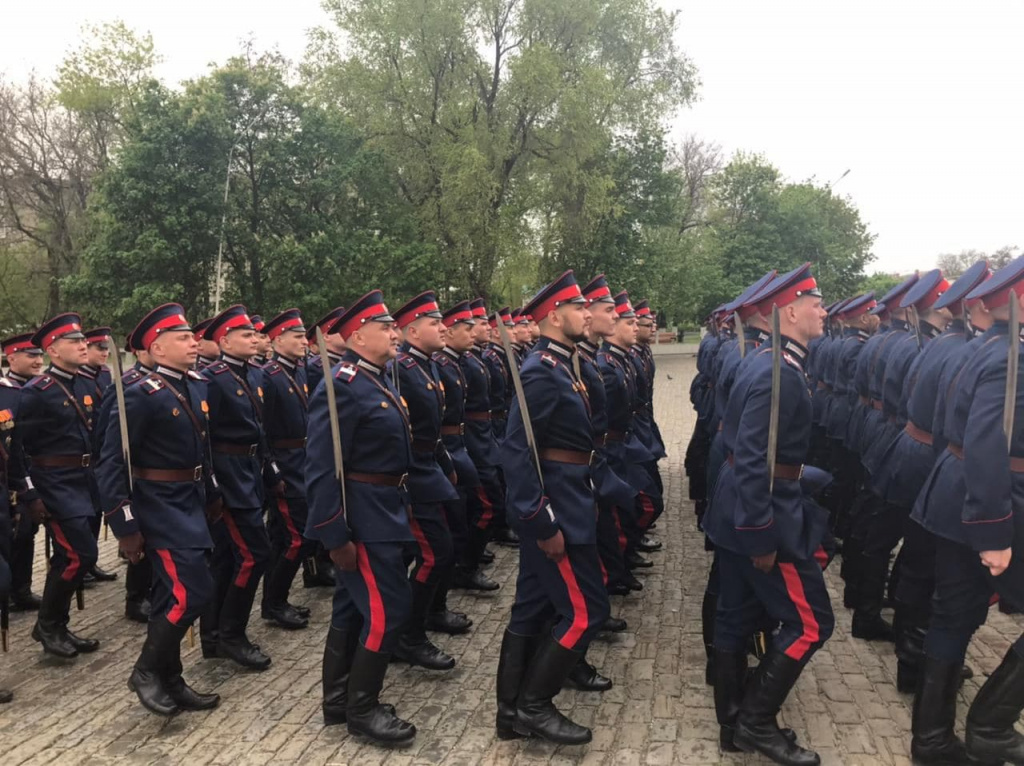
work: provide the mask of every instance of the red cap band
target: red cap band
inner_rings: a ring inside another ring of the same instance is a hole
[[[155,339],[160,335],[162,331],[168,328],[177,326],[188,327],[187,319],[182,315],[172,315],[161,320],[148,329],[142,339],[143,350],[148,350]]]
[[[772,305],[776,305],[782,307],[793,302],[804,293],[817,288],[816,280],[812,277],[809,277],[786,288],[758,304],[758,308],[759,312],[765,315],[771,312]]]
[[[44,349],[50,346],[55,341],[64,335],[73,332],[81,332],[81,327],[78,323],[70,322],[54,329],[44,338],[42,346]]]
[[[609,287],[607,285],[596,288],[585,295],[589,305],[600,299],[611,296],[611,292]]]
[[[538,316],[543,319],[547,317],[548,313],[556,309],[562,304],[575,298],[583,297],[578,284],[573,284],[548,297],[534,309],[534,312],[529,315],[531,322],[533,316]]]
[[[473,319],[473,315],[471,310],[464,310],[446,316],[443,320],[444,325],[449,328],[455,324]]]
[[[949,289],[950,285],[946,279],[942,279],[925,297],[918,301],[917,306],[919,310],[928,310],[938,300],[941,295]]]
[[[293,317],[293,318],[286,320],[273,328],[267,333],[269,339],[273,340],[288,330],[295,327],[302,327],[303,323],[302,319],[298,317]]]
[[[8,356],[16,352],[29,350],[36,348],[29,338],[26,340],[13,342],[3,347],[3,353]]]
[[[375,303],[359,313],[348,319],[338,330],[343,339],[347,340],[350,335],[368,321],[377,316],[388,314],[388,308],[382,303]]]
[[[251,320],[247,314],[243,313],[229,319],[215,331],[212,340],[217,343],[233,329],[241,327],[252,328]]]
[[[440,309],[437,303],[433,302],[429,302],[418,306],[416,311],[406,313],[399,318],[396,323],[399,329],[402,329],[423,316],[430,313],[440,313]]]

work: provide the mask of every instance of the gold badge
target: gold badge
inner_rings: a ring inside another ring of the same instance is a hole
[[[303,386],[304,394],[305,392],[308,396],[308,385],[304,383]]]
[[[92,398],[90,395],[86,395],[83,397],[83,401],[86,406],[92,406],[93,402]]]
[[[433,384],[428,382],[427,387],[426,385],[427,390],[433,390],[434,388]]]
[[[289,394],[290,394],[294,393],[293,388],[289,386],[287,390]]]
[[[388,408],[388,403],[384,401],[382,401],[381,404],[381,408]]]
[[[176,408],[173,408],[171,412],[171,413],[173,417],[177,417],[180,415],[180,411]]]
[[[262,387],[257,387],[257,391],[258,395],[262,400],[263,397],[263,392]]]
[[[403,406],[407,409],[408,409],[408,405],[407,401],[404,396],[400,396],[400,399]]]
[[[445,391],[445,387],[443,382],[440,382],[439,385],[440,391],[443,392]]]
[[[242,389],[237,389],[236,394],[238,396],[242,396],[244,392],[243,391]]]
[[[67,407],[70,406],[70,402],[68,400],[64,400],[63,402],[63,406]]]
[[[201,403],[201,409],[204,413],[208,413],[209,412],[209,408],[208,404],[206,400],[202,400]]]

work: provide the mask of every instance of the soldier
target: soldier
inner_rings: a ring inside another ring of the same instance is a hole
[[[335,562],[337,583],[323,666],[323,714],[326,725],[347,723],[348,731],[382,745],[410,745],[416,735],[415,726],[397,717],[392,706],[379,703],[379,695],[392,651],[410,614],[411,599],[404,553],[413,540],[407,513],[408,495],[404,487],[411,463],[411,431],[406,409],[384,370],[388,362],[396,356],[399,337],[380,291],[374,291],[356,301],[333,325],[330,332],[340,334],[348,346],[341,361],[311,398],[306,472],[310,511],[306,535],[321,541]],[[340,444],[333,439],[326,383],[334,386]],[[343,457],[344,487],[336,474],[336,448]]]
[[[126,618],[139,623],[148,623],[152,607],[149,599],[151,583],[153,578],[151,559],[143,557],[134,562],[128,560],[125,579],[125,614]],[[122,384],[125,389],[137,383],[153,370],[153,363],[148,350],[131,348],[131,335],[128,336],[125,348],[125,353],[135,353],[136,363],[122,375]],[[115,402],[114,391],[109,391],[102,401],[96,416],[93,431],[93,454],[101,456],[108,425]]]
[[[34,521],[23,499],[19,499],[18,505],[11,511],[17,520],[10,543],[11,547],[8,561],[11,571],[10,603],[12,611],[34,611],[39,608],[40,598],[31,589],[36,534],[40,525]],[[8,375],[0,380],[0,385],[19,391],[33,378],[41,373],[44,366],[43,351],[31,343],[34,331],[5,338],[0,344],[9,366]],[[18,414],[16,405],[14,411],[16,419]]]
[[[94,502],[95,485],[91,464],[91,428],[95,402],[92,383],[80,377],[77,370],[87,362],[87,346],[78,314],[64,313],[49,320],[33,335],[32,344],[49,354],[50,365],[44,374],[34,378],[23,388],[19,408],[18,436],[31,462],[31,480],[39,495],[28,504],[35,523],[44,523],[55,542],[37,622],[31,634],[47,653],[66,658],[97,651],[99,640],[78,637],[69,628],[71,599],[97,558],[97,542],[92,530],[92,520],[97,512]]]
[[[140,380],[124,389],[124,415],[115,400],[106,428],[97,473],[102,507],[126,557],[132,565],[150,558],[154,571],[151,616],[147,626],[147,637],[127,683],[148,710],[167,717],[181,710],[207,710],[219,705],[219,695],[198,693],[182,679],[181,640],[213,595],[213,581],[204,556],[212,544],[207,522],[207,509],[216,514],[219,500],[207,445],[207,383],[193,369],[199,349],[180,304],[164,304],[148,314],[131,335],[131,346],[148,352],[156,366]],[[122,442],[122,416],[129,443]]]
[[[508,487],[509,518],[522,540],[515,601],[502,643],[498,669],[496,727],[499,738],[534,735],[559,744],[581,744],[591,741],[591,730],[570,720],[557,710],[552,700],[609,616],[609,603],[602,579],[591,469],[593,437],[588,393],[572,368],[576,342],[584,340],[589,311],[571,270],[537,293],[524,311],[540,319],[542,336],[520,371],[525,400],[513,402],[501,458],[506,475],[517,477]],[[535,443],[528,437],[526,422],[531,423]]]
[[[310,355],[304,368],[305,384],[311,397],[323,377],[323,367],[315,331],[320,327],[327,348],[328,358],[332,367],[338,364],[345,349],[345,343],[339,334],[330,332],[331,327],[344,312],[344,307],[336,307],[323,316],[311,327],[307,330],[306,337],[309,345]],[[333,589],[335,585],[332,562],[324,547],[317,542],[315,553],[305,558],[302,563],[304,588],[328,587]]]
[[[810,446],[811,402],[804,370],[808,342],[823,332],[824,312],[816,283],[806,264],[772,281],[758,297],[762,314],[778,306],[781,348],[759,348],[737,376],[723,420],[723,437],[727,456],[703,525],[718,555],[721,587],[715,630],[715,702],[723,748],[758,752],[782,764],[819,764],[818,755],[799,746],[779,729],[775,716],[812,655],[830,636],[834,623],[820,563],[816,558],[827,530],[827,514],[810,499],[812,487],[804,485],[804,461]],[[758,626],[762,608],[780,627],[751,681],[746,684],[747,639]],[[768,467],[770,421],[776,406],[779,426],[776,463]],[[772,386],[773,353],[781,356],[780,390]]]
[[[464,420],[466,379],[458,360],[474,345],[475,323],[469,301],[462,301],[454,305],[442,314],[442,321],[446,327],[445,348],[434,355],[445,400],[444,413],[441,429],[442,441],[452,461],[456,476],[457,499],[444,503],[445,516],[452,537],[454,562],[461,560],[467,537],[467,495],[476,491],[480,481],[474,464],[467,451],[464,438],[465,426]],[[453,634],[465,633],[472,626],[472,622],[464,613],[450,610],[447,603],[447,594],[454,575],[454,566],[440,572],[432,609],[427,618],[427,629]]]
[[[490,371],[482,356],[489,332],[483,299],[477,298],[472,303],[474,345],[460,357],[460,364],[466,383],[464,440],[469,454],[473,461],[480,483],[467,497],[467,539],[461,558],[457,564],[453,587],[485,592],[496,591],[500,585],[480,571],[481,559],[485,551],[495,516],[504,513],[505,504],[504,489],[498,467],[498,449],[490,422]]]
[[[308,516],[304,474],[308,395],[304,378],[304,359],[308,345],[305,328],[299,309],[287,309],[265,324],[265,333],[272,346],[273,358],[264,365],[264,428],[272,459],[279,469],[285,486],[283,492],[269,499],[268,530],[272,548],[271,563],[264,583],[261,616],[286,629],[301,629],[308,625],[309,609],[289,604],[289,595],[293,580],[303,562],[315,553],[316,543],[303,536]]]
[[[271,340],[265,330],[266,325],[263,319],[260,315],[251,315],[250,319],[256,332],[257,346],[257,354],[251,359],[251,364],[258,367],[263,367],[267,362],[273,352]]]
[[[506,430],[508,408],[514,392],[509,363],[502,345],[489,342],[484,344],[481,356],[488,369],[491,397],[491,423],[496,446],[499,450]],[[490,524],[490,538],[498,544],[515,547],[519,544],[518,535],[509,527],[504,512],[494,512]],[[493,562],[493,554],[485,548],[481,558],[481,564]],[[487,324],[492,328],[489,337],[493,337],[500,311]],[[498,465],[499,481],[501,486],[505,486],[505,479]]]
[[[270,546],[262,510],[267,489],[275,498],[283,496],[285,488],[279,471],[270,453],[262,423],[263,411],[263,371],[251,366],[248,361],[257,351],[256,333],[243,306],[236,304],[215,317],[205,331],[205,337],[219,345],[221,360],[203,369],[202,374],[208,383],[208,401],[212,458],[223,501],[223,515],[211,526],[214,548],[211,562],[217,593],[202,616],[201,634],[204,657],[225,657],[249,669],[264,670],[270,666],[271,658],[249,641],[246,631],[256,592],[270,555]]]
[[[210,324],[213,320],[213,317],[203,320],[193,326],[194,336],[198,343],[198,354],[196,366],[197,371],[201,371],[212,364],[216,363],[219,359],[220,355],[220,349],[216,343],[206,338],[205,333]]]
[[[1024,763],[1024,738],[1014,727],[1024,707],[1024,636],[1017,639],[979,690],[966,716],[966,746],[954,733],[957,699],[966,649],[974,632],[985,622],[993,595],[1017,604],[1024,603],[1024,569],[1016,552],[1023,536],[1015,507],[1024,492],[1024,412],[1021,404],[1019,338],[1009,336],[1010,301],[1021,301],[1024,257],[1017,258],[967,295],[967,301],[981,299],[996,322],[979,340],[973,353],[956,376],[948,401],[943,428],[948,445],[926,481],[915,510],[926,529],[936,535],[936,579],[932,615],[925,642],[925,659],[914,707],[912,753],[919,762],[951,764],[986,762]],[[1008,361],[1017,363],[1017,388],[1007,379]],[[1009,424],[1004,406],[1008,395],[1014,407]],[[1018,351],[1008,357],[1012,343]]]
[[[444,348],[446,331],[435,294],[429,290],[412,299],[393,314],[397,328],[404,332],[404,341],[394,363],[397,374],[399,392],[408,408],[412,431],[412,459],[408,482],[411,505],[410,525],[417,544],[414,565],[408,576],[412,599],[410,616],[394,651],[395,659],[432,670],[448,670],[455,666],[455,660],[432,643],[426,635],[427,620],[441,576],[454,566],[453,540],[446,521],[444,504],[458,501],[456,470],[442,440],[445,395],[437,368],[431,356]]]

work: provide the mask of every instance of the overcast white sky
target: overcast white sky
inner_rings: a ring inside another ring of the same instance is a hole
[[[719,143],[728,154],[738,150],[761,152],[792,181],[814,177],[827,184],[850,170],[834,191],[852,197],[876,237],[874,270],[899,271],[930,267],[939,253],[974,248],[990,251],[1004,245],[1024,245],[1022,222],[1024,56],[1020,51],[1024,4],[1015,0],[910,1],[760,0],[662,0],[662,6],[681,10],[679,43],[701,70],[700,102],[677,115],[672,131],[680,138],[691,132]],[[0,72],[19,78],[32,69],[50,75],[67,50],[76,46],[83,23],[121,19],[139,31],[150,31],[164,60],[159,73],[170,83],[202,73],[209,62],[221,61],[238,50],[241,39],[252,36],[260,47],[275,47],[296,60],[303,54],[306,30],[328,21],[317,0],[258,3],[251,0],[177,0],[168,4],[130,0],[50,0],[43,4],[14,2],[0,31]]]

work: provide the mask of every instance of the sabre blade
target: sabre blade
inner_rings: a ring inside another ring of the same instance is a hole
[[[1009,306],[1010,312],[1007,363],[1007,377],[1004,404],[1003,428],[1006,436],[1008,453],[1011,448],[1015,415],[1020,349],[1020,330],[1019,299],[1015,292],[1011,291]]]
[[[336,395],[331,368],[329,355],[321,327],[317,327],[316,332],[318,351],[324,372],[324,381],[329,413],[330,421],[335,472],[336,478],[340,485],[343,509],[347,508],[343,461]]]
[[[499,320],[497,326],[508,361],[523,424],[527,443],[531,451],[539,480],[543,488],[543,476],[541,469],[538,452],[523,388],[518,368],[516,364],[510,337],[504,324]]]
[[[780,318],[778,306],[773,306],[772,313],[772,339],[771,394],[767,451],[767,460],[769,476],[769,492],[773,491],[777,455],[781,386],[781,362],[782,356],[780,322]]]
[[[112,376],[119,415],[119,427],[122,446],[122,454],[126,469],[129,492],[133,489],[131,456],[128,429],[125,408],[125,399],[120,352],[115,350],[109,357],[114,368]]]
[[[743,323],[738,310],[734,314],[734,325],[738,341],[739,355],[741,359],[745,358],[746,353],[745,336],[745,332]]]

